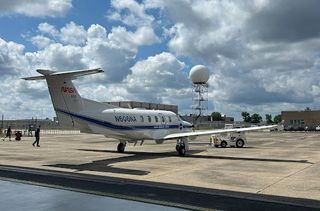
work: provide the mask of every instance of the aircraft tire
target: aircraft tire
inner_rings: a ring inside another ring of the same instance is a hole
[[[125,149],[125,144],[123,143],[119,143],[117,147],[117,151],[120,153],[123,153]]]
[[[218,145],[214,145],[214,147],[218,148],[220,146]]]
[[[178,152],[180,156],[185,156],[186,152],[185,147],[184,145],[180,145],[179,148]]]
[[[222,148],[226,148],[227,144],[227,142],[226,141],[222,141],[220,145],[221,145]]]
[[[177,144],[176,147],[176,151],[179,152],[179,146],[181,145]]]
[[[236,142],[236,147],[238,148],[242,148],[244,145],[244,141],[242,139],[238,139]]]

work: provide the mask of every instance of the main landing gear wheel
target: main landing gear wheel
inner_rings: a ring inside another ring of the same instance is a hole
[[[179,149],[180,145],[178,143],[176,146],[176,151],[179,152]]]
[[[119,143],[117,147],[117,151],[120,153],[123,153],[125,149],[126,144],[122,143]]]
[[[186,152],[185,145],[183,144],[179,145],[176,146],[178,152],[180,156],[185,156]]]

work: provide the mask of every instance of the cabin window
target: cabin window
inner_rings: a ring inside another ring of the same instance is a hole
[[[141,122],[144,122],[144,117],[142,116],[140,116]]]
[[[162,122],[165,122],[165,117],[164,116],[160,117],[162,118]]]
[[[167,118],[169,118],[169,122],[171,122],[172,121],[170,116]]]
[[[151,122],[151,118],[152,117],[148,116],[148,121]]]
[[[155,116],[155,122],[158,122],[158,118],[159,117]]]

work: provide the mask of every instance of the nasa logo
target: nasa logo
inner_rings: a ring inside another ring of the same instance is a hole
[[[76,93],[76,90],[74,88],[66,86],[62,86],[61,88],[61,92],[68,93]]]

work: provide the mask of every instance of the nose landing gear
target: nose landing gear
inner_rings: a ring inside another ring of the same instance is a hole
[[[186,152],[185,145],[183,144],[178,144],[180,145],[176,145],[176,149],[180,157],[181,156],[185,156]]]

